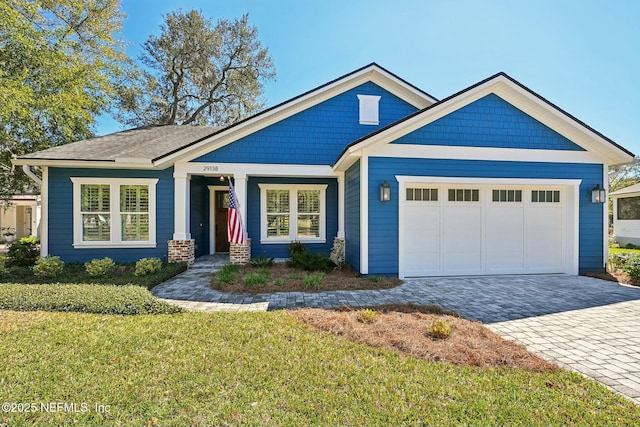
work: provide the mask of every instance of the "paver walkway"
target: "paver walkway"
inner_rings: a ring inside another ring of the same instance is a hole
[[[155,287],[152,292],[157,296],[187,308],[202,311],[230,311],[247,310],[260,311],[306,307],[324,308],[370,306],[392,303],[436,304],[459,313],[466,318],[483,322],[490,328],[504,337],[524,344],[532,351],[547,359],[588,376],[640,404],[640,289],[588,277],[565,275],[497,276],[432,278],[409,280],[396,288],[384,290],[274,293],[268,294],[228,294],[211,289],[209,285],[213,272],[227,261],[223,258],[202,258],[189,270]]]

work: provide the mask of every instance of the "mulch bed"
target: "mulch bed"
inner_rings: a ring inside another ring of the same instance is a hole
[[[524,346],[508,341],[486,328],[480,323],[467,320],[437,306],[389,305],[370,308],[378,313],[373,323],[364,323],[358,319],[358,311],[363,308],[332,310],[306,308],[289,312],[292,316],[313,327],[351,340],[389,349],[405,354],[411,355],[430,362],[444,362],[456,365],[488,368],[509,367],[541,372],[559,369],[556,365],[542,359],[527,351]],[[448,338],[435,339],[430,336],[428,331],[433,322],[443,320],[451,324],[451,333]]]
[[[603,273],[591,272],[587,272],[583,274],[584,276],[597,278],[609,281],[635,286],[640,286],[640,282],[632,280],[627,274],[622,271],[618,270],[614,270]]]

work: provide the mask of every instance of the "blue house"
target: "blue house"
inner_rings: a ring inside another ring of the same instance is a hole
[[[69,262],[108,256],[119,262],[153,256],[171,260],[189,260],[208,253],[230,252],[232,257],[259,256],[286,257],[289,242],[301,241],[314,251],[327,253],[343,246],[345,262],[364,275],[424,276],[541,273],[575,273],[603,270],[607,254],[607,213],[598,190],[607,187],[608,166],[632,162],[632,153],[501,72],[440,101],[376,64],[369,65],[228,127],[166,126],[138,128],[25,155],[14,160],[15,165],[42,167],[42,255],[56,255]],[[248,247],[228,246],[226,220],[230,178],[234,186],[250,243]]]

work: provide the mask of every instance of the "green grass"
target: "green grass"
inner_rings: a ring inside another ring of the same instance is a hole
[[[638,425],[640,409],[596,383],[568,371],[533,373],[522,370],[464,368],[429,362],[356,343],[305,327],[283,312],[263,313],[185,313],[172,315],[110,316],[75,313],[1,312],[0,317],[0,402],[66,402],[107,405],[110,412],[0,413],[0,425],[151,425],[174,426],[197,425],[357,425],[378,426],[401,425]]]
[[[114,270],[103,276],[91,277],[86,271],[83,263],[66,263],[63,272],[55,278],[44,278],[35,276],[29,267],[19,267],[7,268],[2,272],[0,269],[0,283],[19,283],[32,284],[55,283],[73,283],[96,284],[119,285],[131,284],[145,287],[150,290],[156,285],[186,270],[186,263],[163,263],[161,270],[156,273],[145,276],[135,276],[135,263],[129,264],[117,264]]]
[[[610,247],[608,250],[610,254],[619,253],[639,254],[640,254],[640,249],[634,249],[618,248],[614,248]]]

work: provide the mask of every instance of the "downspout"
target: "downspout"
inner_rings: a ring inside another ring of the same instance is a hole
[[[29,165],[22,165],[23,172],[41,188],[42,186],[42,181],[38,176],[34,174]]]

